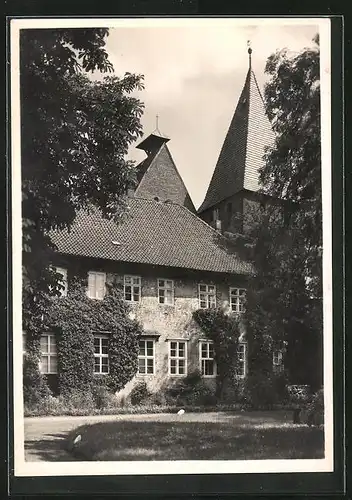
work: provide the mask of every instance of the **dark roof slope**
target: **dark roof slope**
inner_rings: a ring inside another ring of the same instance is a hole
[[[163,201],[169,200],[173,202],[184,206],[195,213],[196,211],[187,189],[178,171],[168,147],[166,143],[169,140],[151,133],[137,148],[146,150],[147,156],[137,167],[137,175],[138,185],[135,191],[135,196],[139,198],[153,199],[156,197]]]
[[[227,248],[218,233],[194,214],[184,207],[170,202],[158,202],[154,200],[131,198],[129,202],[129,212],[124,221],[119,224],[105,220],[97,209],[92,209],[89,214],[85,211],[81,211],[78,215],[71,231],[57,231],[50,234],[60,253],[88,257],[189,269],[224,273],[247,274],[251,272],[251,266]]]
[[[205,198],[197,213],[200,213],[239,191],[245,189],[256,192],[259,188],[259,169],[263,164],[264,148],[273,142],[274,136],[269,119],[266,114],[263,100],[254,73],[250,67],[246,80],[224,142]]]

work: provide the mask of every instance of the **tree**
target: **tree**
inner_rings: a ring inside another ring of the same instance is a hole
[[[49,266],[55,249],[50,238],[50,230],[70,228],[78,210],[94,205],[101,209],[105,217],[118,217],[124,209],[124,197],[128,189],[135,181],[133,163],[125,159],[129,145],[142,133],[140,119],[143,109],[142,103],[130,95],[133,91],[143,89],[143,76],[126,73],[124,77],[106,76],[101,80],[88,79],[87,73],[95,70],[105,73],[114,71],[104,47],[108,29],[27,29],[21,31],[20,40],[21,129],[23,238],[24,320],[28,323],[33,313],[41,315],[46,308],[46,295],[58,293],[58,276]]]
[[[247,300],[247,315],[250,350],[250,369],[269,374],[272,364],[271,350],[286,347],[285,365],[292,383],[307,383],[315,390],[322,382],[322,282],[321,278],[322,234],[321,168],[320,155],[320,92],[319,69],[319,39],[315,37],[313,46],[292,57],[285,49],[269,56],[265,72],[271,76],[264,93],[267,111],[276,135],[275,143],[267,149],[264,165],[260,172],[261,191],[266,202],[249,215],[252,259],[256,270],[250,282]]]

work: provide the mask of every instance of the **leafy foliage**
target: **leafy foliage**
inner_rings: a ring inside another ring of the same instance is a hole
[[[119,291],[112,285],[103,300],[92,300],[85,293],[85,283],[77,279],[70,283],[70,289],[68,295],[59,299],[53,299],[45,319],[46,328],[57,332],[58,364],[60,393],[66,393],[74,389],[90,390],[95,377],[93,373],[94,356],[93,333],[109,332],[109,361],[110,369],[109,374],[103,376],[106,386],[112,391],[120,390],[135,374],[137,370],[138,348],[138,340],[142,331],[139,323],[128,318],[128,307],[123,300]]]
[[[133,164],[124,159],[129,146],[141,133],[140,118],[144,107],[139,100],[131,96],[132,91],[143,89],[143,76],[126,73],[123,77],[107,76],[100,80],[87,78],[87,72],[113,72],[104,47],[108,29],[76,29],[27,29],[20,32],[21,132],[23,237],[24,315],[24,327],[27,331],[32,325],[32,315],[40,317],[47,308],[49,296],[57,293],[57,278],[49,266],[55,249],[50,240],[50,231],[57,228],[69,228],[74,220],[78,210],[91,204],[100,208],[106,217],[118,216],[124,208],[124,197],[128,188],[136,182]]]
[[[241,334],[239,322],[238,318],[233,315],[226,315],[222,309],[199,309],[193,312],[193,317],[205,334],[214,344],[214,354],[217,367],[217,389],[216,394],[219,399],[222,397],[226,382],[234,381],[236,372],[238,340]]]
[[[284,360],[291,383],[309,384],[313,390],[322,384],[322,284],[321,280],[322,256],[322,210],[321,191],[319,48],[317,37],[315,47],[292,57],[285,50],[277,52],[268,59],[266,71],[271,77],[264,91],[267,109],[276,135],[275,144],[267,150],[264,165],[260,173],[261,189],[266,201],[254,208],[247,216],[249,254],[256,270],[250,281],[247,297],[247,318],[249,351],[249,370],[270,378],[272,363],[272,350],[284,347],[286,352]]]
[[[47,382],[45,378],[39,371],[38,365],[38,361],[37,357],[32,354],[25,354],[23,360],[23,390],[24,402],[26,405],[33,406],[46,399],[52,394],[48,386]]]

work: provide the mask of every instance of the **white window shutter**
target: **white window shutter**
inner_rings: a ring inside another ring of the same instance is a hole
[[[95,273],[93,273],[89,272],[88,275],[88,293],[87,293],[90,298],[95,298]]]
[[[105,294],[105,274],[101,273],[100,273],[96,275],[97,280],[96,285],[96,297],[102,299],[104,298]]]

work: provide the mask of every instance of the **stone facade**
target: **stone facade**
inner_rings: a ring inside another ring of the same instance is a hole
[[[196,272],[171,268],[95,260],[62,256],[55,264],[68,270],[68,287],[73,276],[87,276],[88,271],[106,272],[106,282],[113,284],[123,291],[125,275],[141,276],[141,294],[139,302],[130,302],[131,314],[142,324],[144,331],[144,338],[154,341],[154,375],[136,375],[117,396],[122,397],[128,396],[133,387],[141,380],[145,380],[150,391],[156,392],[184,375],[169,375],[169,341],[175,340],[186,341],[187,362],[186,375],[200,369],[199,344],[200,340],[206,340],[206,337],[192,317],[192,313],[199,308],[198,284],[216,285],[216,305],[223,307],[225,311],[230,311],[229,298],[229,287],[245,287],[244,276],[226,275],[218,275],[214,273]],[[174,280],[174,301],[173,305],[160,304],[158,296],[158,279]],[[208,385],[215,389],[216,376],[203,377]]]

